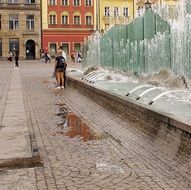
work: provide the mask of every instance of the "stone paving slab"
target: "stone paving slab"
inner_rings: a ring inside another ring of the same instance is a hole
[[[16,79],[22,82],[17,89],[22,91],[24,102],[21,97],[17,102],[11,94],[10,99],[6,99],[7,95],[0,90],[4,98],[1,102],[3,106],[3,118],[2,122],[5,126],[0,127],[0,136],[3,129],[2,135],[0,138],[5,140],[0,147],[9,146],[4,143],[16,138],[21,132],[21,143],[20,150],[6,153],[20,152],[22,146],[23,139],[28,136],[26,126],[28,125],[30,131],[37,143],[37,147],[43,160],[44,166],[40,167],[6,170],[0,171],[0,190],[59,190],[163,190],[191,190],[191,167],[188,155],[178,152],[178,146],[185,146],[175,139],[179,136],[176,131],[171,131],[167,134],[162,130],[157,134],[139,130],[134,124],[121,119],[81,94],[76,90],[69,87],[61,91],[54,89],[54,79],[51,77],[53,69],[53,64],[42,64],[23,62],[21,67],[16,72],[20,70],[21,75],[17,75]],[[65,135],[65,127],[58,125],[64,120],[59,116],[61,104],[70,112],[78,116],[81,120],[87,124],[91,131],[100,138],[88,141],[84,141],[78,136],[71,138]],[[14,107],[20,110],[17,116],[7,116],[15,111]],[[168,142],[163,141],[169,135]],[[23,117],[23,107],[25,111],[25,115]],[[12,83],[16,89],[16,83]],[[182,158],[178,157],[180,154]],[[4,139],[11,138],[8,140]]]
[[[32,168],[28,169],[24,168],[25,169],[8,170],[0,171],[0,190],[37,190],[36,185],[35,170]]]
[[[133,124],[121,119],[81,94],[76,90],[69,87],[61,91],[54,89],[54,82],[50,75],[50,65],[42,67],[35,64],[32,73],[27,66],[23,65],[22,72],[25,100],[28,116],[26,121],[30,120],[31,126],[35,133],[41,155],[42,155],[44,164],[43,173],[39,172],[37,176],[37,185],[38,189],[59,189],[63,190],[67,189],[88,190],[189,190],[191,187],[191,179],[189,155],[185,155],[178,152],[178,146],[184,146],[175,140],[177,133],[172,131],[165,135],[162,130],[157,134],[147,131],[143,131],[136,127],[139,123]],[[70,138],[64,135],[64,129],[58,125],[62,120],[57,114],[59,113],[59,105],[63,105],[71,112],[81,118],[90,128],[95,133],[104,138],[83,142],[80,137]],[[165,141],[166,136],[169,136],[168,142]],[[36,86],[40,87],[34,91]],[[177,156],[182,155],[182,159]],[[35,80],[33,77],[34,71]],[[45,74],[42,77],[41,73]]]
[[[16,158],[31,157],[32,155],[30,146],[30,142],[29,135],[24,106],[23,99],[21,83],[20,76],[20,72],[18,68],[14,68],[12,73],[10,87],[9,86],[9,91],[7,91],[7,97],[4,108],[2,122],[2,126],[3,126],[0,131],[0,159]]]

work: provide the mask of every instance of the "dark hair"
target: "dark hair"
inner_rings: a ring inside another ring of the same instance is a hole
[[[58,47],[61,49],[64,47],[60,46]]]

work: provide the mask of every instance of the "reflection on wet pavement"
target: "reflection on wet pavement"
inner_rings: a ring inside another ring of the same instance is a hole
[[[57,116],[61,117],[62,121],[62,122],[57,125],[61,130],[57,131],[57,134],[61,134],[70,138],[78,137],[82,140],[84,141],[95,140],[99,140],[105,138],[107,138],[107,134],[103,134],[97,133],[92,131],[89,126],[76,115],[73,113],[68,111],[64,104],[59,104],[60,110]]]

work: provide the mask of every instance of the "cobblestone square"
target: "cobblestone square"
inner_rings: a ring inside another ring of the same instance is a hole
[[[37,152],[40,156],[42,165],[38,166],[34,164],[29,166],[24,163],[20,166],[0,167],[0,189],[19,190],[90,190],[187,190],[191,189],[191,160],[190,155],[179,157],[177,150],[172,148],[172,153],[165,152],[161,139],[162,131],[160,136],[139,130],[134,124],[123,120],[113,113],[108,111],[78,92],[77,90],[69,86],[62,90],[55,90],[55,79],[51,77],[53,72],[53,64],[41,64],[37,62],[23,61],[18,69],[19,73],[19,78],[21,85],[21,94],[23,98],[16,110],[8,107],[7,98],[10,91],[10,87],[12,79],[12,75],[15,69],[12,65],[5,63],[0,63],[0,119],[1,117],[0,132],[5,127],[12,127],[12,123],[15,122],[22,124],[27,127],[32,154]],[[5,113],[17,116],[7,120]],[[0,141],[1,152],[5,151],[4,150],[3,142]],[[81,66],[69,63],[69,68]],[[11,157],[6,157],[11,159],[15,159],[14,155],[9,152]],[[17,114],[21,114],[22,118],[18,120]],[[0,160],[7,161],[5,158],[1,157]],[[23,131],[22,125],[21,128],[16,130]],[[24,155],[20,157],[24,160]],[[6,108],[9,109],[6,113]],[[17,148],[17,141],[15,145]]]

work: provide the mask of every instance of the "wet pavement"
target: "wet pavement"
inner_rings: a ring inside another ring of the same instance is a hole
[[[63,90],[59,90],[55,89],[55,79],[51,77],[53,72],[53,64],[41,64],[37,62],[23,62],[19,68],[26,121],[31,142],[32,154],[36,150],[40,156],[43,166],[34,166],[18,168],[0,168],[0,189],[18,190],[26,190],[30,189],[39,190],[52,190],[56,189],[67,190],[187,190],[191,189],[191,157],[189,147],[184,146],[186,142],[180,142],[178,138],[180,134],[175,131],[169,129],[169,133],[164,134],[162,129],[157,133],[139,130],[135,124],[125,121],[98,105],[69,86]],[[0,109],[1,123],[0,134],[3,127],[2,122],[4,118],[4,112],[11,82],[10,77],[15,69],[11,65],[0,63]],[[80,68],[80,65],[69,64],[68,68]],[[5,149],[0,143],[1,152]],[[17,155],[10,155],[14,159]],[[167,142],[165,137],[169,137]]]

